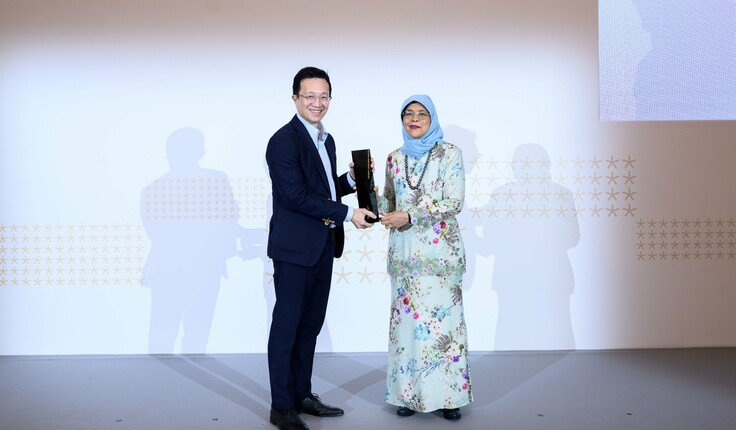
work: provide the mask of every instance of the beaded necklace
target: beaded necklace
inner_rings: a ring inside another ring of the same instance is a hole
[[[404,163],[405,165],[404,174],[405,172],[405,179],[407,184],[411,190],[417,190],[420,186],[427,169],[431,156],[432,152],[436,146],[436,143],[428,152],[427,156],[427,160],[423,168],[417,183],[416,185],[412,185],[409,176],[408,159],[408,155],[405,155]],[[416,166],[420,159],[417,159],[414,164],[412,171],[416,170]]]

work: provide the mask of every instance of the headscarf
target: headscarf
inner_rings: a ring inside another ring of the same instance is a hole
[[[435,107],[431,99],[426,95],[413,95],[403,102],[401,112],[402,114],[409,104],[416,102],[420,103],[426,108],[430,115],[430,126],[428,130],[421,138],[417,139],[412,138],[403,127],[403,115],[402,118],[402,131],[405,144],[401,147],[401,151],[410,156],[415,158],[419,158],[427,152],[439,141],[443,139],[443,133],[439,123]]]

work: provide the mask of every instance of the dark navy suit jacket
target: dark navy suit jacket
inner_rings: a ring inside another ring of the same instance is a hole
[[[295,115],[292,120],[276,132],[269,141],[266,152],[266,158],[272,183],[273,213],[270,221],[267,253],[271,259],[309,267],[316,263],[322,252],[330,231],[330,226],[334,223],[335,247],[334,254],[336,258],[342,255],[344,243],[344,234],[343,223],[347,215],[349,207],[339,202],[341,197],[354,192],[348,181],[346,173],[338,178],[336,174],[336,151],[334,139],[329,134],[325,144],[330,161],[330,171],[336,188],[337,202],[331,199],[329,185],[320,156],[314,142],[303,124]]]

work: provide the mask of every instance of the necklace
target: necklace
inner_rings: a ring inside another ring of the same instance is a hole
[[[417,190],[420,186],[427,169],[431,156],[432,152],[436,145],[434,145],[428,152],[427,156],[427,160],[423,168],[417,183],[416,185],[412,185],[409,176],[408,159],[408,155],[405,155],[405,167],[404,171],[405,175],[405,179],[407,184],[411,190]],[[413,172],[416,168],[416,166],[420,159],[417,159],[412,170]]]

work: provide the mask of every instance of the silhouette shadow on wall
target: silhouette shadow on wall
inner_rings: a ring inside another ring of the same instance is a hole
[[[634,0],[644,30],[651,34],[651,49],[639,63],[634,81],[635,117],[639,120],[712,120],[736,118],[736,3],[717,0],[676,0],[668,2],[654,2],[646,0]]]
[[[166,143],[166,152],[170,170],[142,190],[140,214],[146,232],[151,241],[151,248],[144,267],[143,284],[151,290],[151,306],[149,336],[149,353],[173,353],[181,329],[181,353],[202,353],[206,352],[222,276],[227,277],[225,261],[236,254],[236,239],[238,235],[238,206],[233,196],[229,179],[224,172],[202,168],[198,163],[205,153],[203,133],[193,128],[181,128],[171,134]]]
[[[549,156],[541,145],[526,144],[516,147],[512,164],[514,180],[495,189],[486,212],[492,214],[484,228],[483,253],[496,255],[491,283],[498,297],[498,316],[494,350],[569,350],[576,349],[570,314],[570,297],[574,290],[574,275],[567,251],[577,245],[580,235],[573,196],[569,189],[551,181]]]

